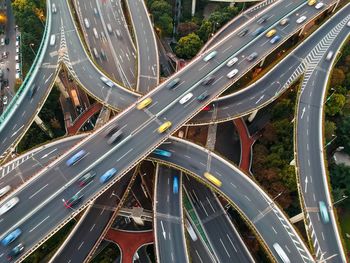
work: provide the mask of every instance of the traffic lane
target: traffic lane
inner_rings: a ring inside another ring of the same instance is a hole
[[[216,253],[215,253],[220,260],[220,262],[229,262],[234,258],[241,262],[253,262],[253,261],[245,245],[232,225],[228,220],[223,209],[213,193],[207,188],[197,182],[191,182],[186,175],[186,187],[190,195],[199,217],[211,243]]]
[[[202,240],[199,238],[195,241],[191,240],[193,239],[188,237],[187,242],[189,242],[189,250],[192,262],[195,263],[214,263],[214,261],[212,257],[209,253]]]
[[[276,258],[279,258],[272,246],[276,242],[285,247],[287,253],[290,258],[294,258],[296,262],[302,262],[302,255],[308,257],[308,253],[304,251],[305,245],[300,243],[301,240],[295,237],[291,225],[286,222],[283,215],[272,205],[271,205],[262,192],[251,183],[249,179],[227,165],[223,163],[214,156],[211,156],[210,161],[211,173],[224,183],[220,189],[246,216],[250,220],[253,222],[257,230]],[[162,145],[162,149],[171,151],[173,153],[171,160],[166,158],[157,158],[174,164],[202,177],[207,168],[207,153],[193,147],[192,154],[186,156],[182,153],[187,149],[191,149],[191,145],[187,145],[172,140],[172,144],[166,144]],[[291,232],[290,236],[287,232]]]
[[[88,255],[100,237],[111,217],[113,212],[110,210],[99,207],[94,207],[94,205],[112,207],[116,204],[118,200],[116,196],[111,194],[114,193],[118,196],[122,196],[132,176],[133,172],[130,172],[119,181],[116,187],[112,187],[99,197],[96,200],[74,233],[63,247],[59,254],[57,254],[52,258],[52,262],[70,262],[82,262]]]
[[[180,199],[181,183],[181,176],[180,172],[171,168],[163,166],[160,166],[158,171],[157,190],[157,195],[155,215],[157,226],[157,234],[156,238],[158,239],[157,248],[159,251],[159,256],[158,260],[162,262],[188,262],[188,257],[186,257],[187,251],[185,243],[184,231],[181,216],[182,203]],[[174,179],[175,175],[178,179],[178,186],[179,190],[178,193],[174,193],[173,188]]]
[[[158,82],[158,77],[157,79],[159,69],[158,66],[157,43],[155,42],[153,29],[149,22],[148,12],[145,9],[144,3],[141,1],[134,1],[128,1],[127,3],[133,24],[138,47],[139,61],[138,70],[139,74],[138,89],[141,93],[146,93],[152,89],[157,86]]]
[[[45,148],[38,147],[35,152],[34,152],[20,156],[10,163],[2,166],[2,176],[0,180],[0,188],[4,185],[9,185],[13,188],[17,187],[25,181],[31,176],[40,170],[49,163],[61,155],[71,147],[81,140],[81,135],[76,138],[72,137],[72,139],[63,141],[60,140],[56,143]]]

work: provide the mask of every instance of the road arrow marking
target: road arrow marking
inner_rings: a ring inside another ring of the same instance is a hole
[[[306,175],[305,182],[305,193],[307,193],[307,186],[308,182],[308,178]]]
[[[305,112],[305,106],[302,110],[301,119],[302,119]]]
[[[161,220],[161,225],[164,239],[166,239],[166,233],[164,229],[163,223]]]
[[[23,124],[22,126],[11,135],[11,138],[17,134],[24,126]]]

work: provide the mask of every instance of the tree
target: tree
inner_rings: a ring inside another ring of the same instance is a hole
[[[178,43],[178,44],[175,49],[175,52],[178,57],[186,59],[189,59],[195,56],[200,49],[202,47],[203,43],[199,36],[194,33],[193,33],[181,38]]]
[[[350,195],[350,167],[349,167],[342,164],[340,165],[332,165],[330,168],[330,174],[331,182],[333,190],[337,191],[339,193],[344,194],[348,196]]]
[[[168,36],[172,34],[173,28],[173,19],[167,14],[162,14],[157,20],[156,24],[161,30],[163,35],[168,35]]]
[[[167,14],[168,14],[170,17],[172,13],[172,9],[170,4],[163,0],[158,0],[151,3],[150,10],[152,13],[155,19],[162,16],[162,15]]]
[[[350,154],[350,132],[349,134],[350,128],[350,116],[349,116],[342,118],[342,119],[340,123],[337,127],[337,133],[338,139],[341,143],[341,146],[343,146],[346,153]]]
[[[211,22],[207,20],[203,20],[203,21],[198,31],[197,32],[198,35],[203,42],[206,42],[209,38],[212,32],[213,28],[213,26]]]
[[[330,141],[335,133],[336,129],[336,126],[334,122],[326,120],[325,123],[325,135],[326,141]]]
[[[345,75],[343,71],[344,70],[342,70],[338,68],[334,68],[333,72],[332,73],[331,82],[331,86],[335,86],[343,84],[342,83],[345,79]]]
[[[341,112],[342,109],[345,104],[346,100],[345,96],[341,94],[335,93],[332,95],[326,100],[328,100],[326,103],[326,114],[330,115],[328,116],[333,116]]]
[[[179,24],[177,29],[178,31],[179,36],[182,37],[194,32],[198,29],[199,26],[196,23],[192,22],[184,22]]]

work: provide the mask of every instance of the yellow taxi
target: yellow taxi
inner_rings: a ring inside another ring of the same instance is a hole
[[[151,98],[147,98],[145,99],[138,104],[137,105],[137,109],[140,110],[146,107],[150,104],[152,103],[152,99]]]
[[[159,125],[158,132],[158,133],[162,133],[168,129],[172,124],[170,121],[168,121],[164,123],[160,126]]]
[[[314,6],[312,5],[316,4],[317,1],[315,0],[309,0],[308,3],[309,6]]]
[[[204,175],[205,178],[213,184],[218,187],[221,187],[222,183],[221,181],[208,172],[205,172]]]
[[[269,38],[275,35],[277,31],[274,29],[272,29],[266,33],[266,37],[270,37]]]

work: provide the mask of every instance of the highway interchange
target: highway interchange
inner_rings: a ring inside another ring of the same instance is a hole
[[[110,186],[161,143],[172,133],[197,113],[204,106],[192,100],[183,106],[176,102],[188,89],[197,96],[206,92],[212,99],[219,95],[231,82],[225,76],[228,72],[224,65],[229,58],[238,54],[240,59],[239,67],[240,71],[235,80],[253,65],[244,59],[257,47],[261,47],[259,59],[268,54],[274,47],[265,48],[267,44],[264,36],[239,38],[233,33],[222,40],[213,48],[219,52],[214,59],[207,63],[202,62],[204,55],[199,56],[185,69],[174,75],[182,80],[174,90],[170,91],[163,84],[147,95],[153,97],[153,102],[146,110],[136,110],[134,102],[138,95],[127,90],[119,88],[109,89],[98,79],[101,74],[87,56],[72,19],[59,20],[59,15],[66,14],[71,18],[67,2],[57,2],[58,13],[52,16],[52,31],[61,37],[54,47],[49,47],[40,69],[43,74],[35,80],[40,86],[47,87],[38,90],[39,95],[32,99],[25,98],[26,111],[16,113],[23,115],[17,119],[24,119],[23,125],[9,121],[5,125],[11,129],[2,129],[0,134],[6,136],[1,145],[3,152],[17,140],[22,131],[31,120],[34,113],[45,98],[57,69],[59,53],[68,51],[68,56],[62,55],[69,68],[84,88],[94,88],[88,92],[98,98],[118,109],[127,109],[107,125],[119,124],[125,135],[121,143],[111,147],[106,142],[102,128],[86,138],[72,150],[46,167],[34,178],[24,184],[16,193],[20,200],[29,199],[25,204],[20,202],[15,208],[3,216],[0,222],[2,237],[16,226],[21,226],[22,231],[31,233],[35,231],[36,235],[24,235],[23,239],[26,244],[35,244],[50,231],[69,219],[76,211],[62,209],[62,200],[68,198],[78,190],[74,183],[81,174],[93,168],[99,174],[111,167],[117,167],[118,173],[114,180],[105,186],[96,183],[84,188],[85,199],[78,210],[89,204],[88,197],[95,198]],[[169,165],[173,164],[200,178],[209,166],[202,167],[200,163],[207,163],[209,153],[212,172],[224,182],[223,187],[215,190],[221,191],[252,224],[274,256],[278,258],[271,246],[276,240],[288,248],[288,254],[297,262],[312,262],[312,257],[296,232],[288,236],[288,232],[295,232],[283,214],[261,190],[242,173],[214,154],[184,142],[173,139],[171,144],[162,145],[174,153],[171,162],[164,160]],[[281,85],[271,85],[263,96],[264,90],[257,92],[252,88],[247,90],[243,100],[239,99],[240,93],[234,96],[240,104],[230,101],[230,105],[237,105],[238,111],[230,111],[229,114],[242,115],[266,104],[280,92]],[[301,12],[309,17],[316,15],[318,11],[306,5],[305,1],[295,1],[291,4],[283,5],[284,1],[279,1],[267,11],[273,12],[274,8],[278,8],[280,17],[270,17],[268,25],[272,26],[285,15],[294,17]],[[342,32],[342,36],[326,44],[337,46],[350,32],[345,26],[348,19],[349,5],[330,20],[325,26],[314,35],[319,37],[319,41],[342,21],[343,25],[338,32]],[[327,255],[336,253],[340,257],[343,253],[339,250],[338,237],[334,236],[335,242],[323,242],[318,238],[322,252],[327,251]],[[66,167],[65,162],[78,148],[82,148],[89,154],[73,167]],[[219,74],[210,89],[200,85],[201,80],[210,74]],[[157,134],[157,128],[166,120],[171,120],[173,126],[164,134]],[[281,36],[287,36],[296,31],[298,25],[291,21],[290,27],[281,29]],[[300,59],[309,54],[294,54],[294,64],[284,63],[292,68],[300,65]],[[188,156],[196,156],[199,165],[191,168],[184,154]],[[232,187],[238,183],[241,194],[231,195]],[[313,167],[322,168],[323,160],[315,160]],[[233,170],[240,175],[240,179],[229,177]],[[318,137],[314,149],[321,149]],[[39,222],[47,227],[39,227],[33,222]],[[270,225],[272,225],[276,235],[271,235]],[[328,262],[342,262],[337,257]],[[335,233],[329,224],[328,233]],[[54,215],[48,215],[47,211],[55,211]],[[14,216],[18,218],[14,227],[13,220]],[[316,104],[322,104],[322,95]],[[309,51],[306,40],[304,49]],[[315,233],[324,233],[316,228]],[[321,194],[324,196],[328,194],[328,190]],[[259,216],[256,211],[264,212]],[[316,46],[310,40],[309,45]],[[39,200],[46,200],[41,205]],[[143,140],[146,134],[148,141]],[[261,208],[268,209],[266,213]],[[325,75],[329,70],[324,70]],[[252,30],[258,27],[254,25]]]

